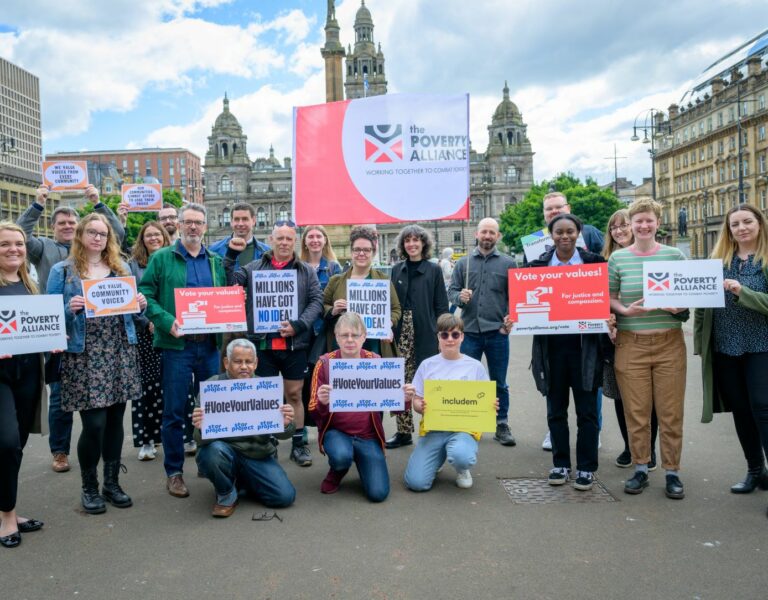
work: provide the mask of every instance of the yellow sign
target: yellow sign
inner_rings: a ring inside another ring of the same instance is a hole
[[[429,380],[424,382],[424,389],[426,406],[424,416],[424,428],[428,431],[496,432],[496,419],[495,400],[496,384],[492,381],[436,380]]]

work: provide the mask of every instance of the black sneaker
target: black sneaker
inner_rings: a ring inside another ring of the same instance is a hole
[[[499,423],[496,428],[496,432],[493,439],[498,442],[503,446],[516,446],[516,441],[514,437],[511,433],[510,429],[507,423]]]
[[[548,481],[549,485],[556,486],[563,485],[569,480],[570,474],[570,469],[564,467],[560,468],[554,467],[550,472],[548,477]]]
[[[573,487],[577,490],[582,491],[588,491],[592,489],[594,481],[594,473],[585,471],[577,471],[577,476],[574,483]]]
[[[677,475],[667,474],[666,479],[665,494],[668,498],[675,499],[683,499],[685,496],[683,484]]]
[[[297,463],[297,465],[304,467],[312,466],[312,458],[311,453],[308,446],[302,445],[300,446],[293,446],[290,455],[290,459]]]
[[[626,493],[635,495],[642,493],[643,489],[649,486],[648,474],[642,471],[636,471],[633,477],[629,479],[625,482],[624,491]]]
[[[615,459],[615,465],[620,468],[629,468],[632,464],[632,460],[631,453],[627,448]]]

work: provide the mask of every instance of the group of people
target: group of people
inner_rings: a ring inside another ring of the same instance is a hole
[[[90,514],[133,505],[120,483],[124,411],[131,401],[133,439],[140,460],[153,460],[161,443],[168,493],[178,498],[190,495],[184,479],[185,454],[195,454],[198,472],[211,480],[216,492],[213,516],[229,517],[245,492],[269,506],[288,506],[297,493],[276,458],[278,439],[291,440],[290,460],[305,468],[313,464],[306,426],[317,425],[320,452],[328,457],[329,469],[321,484],[322,493],[336,493],[354,461],[367,499],[380,503],[390,494],[385,451],[413,444],[414,415],[425,411],[425,381],[437,379],[494,380],[496,389],[496,430],[492,438],[505,447],[517,444],[509,425],[509,390],[506,380],[509,359],[508,270],[518,264],[498,249],[499,223],[489,217],[478,222],[475,249],[454,264],[450,256],[432,263],[433,241],[424,227],[405,225],[396,242],[399,261],[388,276],[372,266],[379,242],[375,229],[359,225],[350,230],[351,265],[342,271],[323,226],[306,225],[300,237],[292,220],[276,220],[267,246],[254,238],[255,209],[238,203],[232,210],[232,235],[206,248],[207,215],[204,205],[164,206],[156,220],[145,223],[129,253],[124,253],[124,205],[114,215],[91,185],[85,192],[95,211],[81,219],[73,209],[61,206],[52,213],[53,239],[32,234],[48,200],[48,188],[40,187],[36,200],[15,224],[0,223],[0,295],[21,296],[43,292],[63,295],[68,341],[64,353],[0,356],[0,545],[17,547],[23,534],[41,528],[43,522],[16,515],[17,483],[23,448],[29,434],[45,430],[45,395],[50,387],[48,418],[53,471],[67,472],[73,412],[79,412],[83,429],[76,446],[82,481],[81,507]],[[661,214],[657,203],[641,199],[610,217],[604,245],[600,232],[571,214],[566,196],[556,192],[544,197],[542,210],[553,245],[526,266],[532,269],[607,262],[612,317],[608,334],[534,335],[531,368],[537,389],[545,396],[553,464],[548,483],[590,490],[597,472],[602,394],[613,397],[625,447],[615,464],[636,469],[625,485],[626,493],[639,494],[649,485],[649,471],[656,469],[655,436],[658,428],[667,497],[684,498],[680,469],[686,352],[681,326],[690,316],[689,310],[645,308],[642,299],[642,264],[647,261],[685,259],[679,250],[656,242]],[[768,488],[765,456],[768,449],[768,237],[765,216],[748,204],[730,209],[712,256],[723,261],[726,308],[695,310],[695,351],[703,357],[704,422],[716,412],[731,411],[747,463],[747,478],[730,488],[735,494]],[[285,433],[203,441],[199,431],[206,418],[198,399],[201,381],[255,377],[283,376]],[[329,410],[331,359],[394,357],[404,358],[406,409],[396,414],[397,432],[385,440],[382,413],[335,413]],[[423,420],[403,478],[408,489],[426,492],[446,460],[455,469],[457,487],[471,488],[479,432],[426,431]],[[242,335],[182,334],[175,310],[176,288],[244,286],[248,331]],[[297,318],[283,322],[275,333],[255,334],[250,282],[256,270],[295,270]],[[83,280],[133,275],[138,283],[139,314],[85,319]],[[347,285],[350,279],[389,279],[391,331],[384,339],[369,339],[362,317],[347,310]],[[572,471],[567,408],[572,390],[577,418],[576,469]],[[37,283],[29,276],[29,263],[37,269]]]

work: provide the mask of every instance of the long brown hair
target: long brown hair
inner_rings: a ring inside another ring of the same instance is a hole
[[[38,292],[38,288],[34,281],[33,281],[29,272],[27,260],[19,267],[18,274],[22,283],[30,293],[35,294]],[[27,238],[22,228],[15,224],[8,221],[0,221],[0,231],[11,231],[21,235],[26,247]],[[0,274],[0,286],[5,286],[13,282],[6,280],[1,271]]]
[[[614,212],[609,219],[606,227],[605,240],[602,254],[604,258],[608,259],[614,251],[620,249],[620,245],[614,240],[611,231],[611,227],[617,224],[623,223],[630,224],[630,218],[628,209],[624,208]],[[633,241],[634,237],[630,226],[629,232]]]
[[[322,256],[328,261],[339,262],[332,247],[330,239],[325,228],[321,225],[311,225],[305,227],[301,237],[300,250],[300,260],[307,262],[309,261],[309,251],[306,245],[306,238],[309,232],[313,230],[319,231],[323,234],[325,241],[322,252]]]
[[[753,206],[749,204],[739,204],[728,211],[725,216],[718,239],[711,253],[711,258],[722,260],[725,266],[730,266],[734,254],[738,252],[738,243],[733,237],[730,227],[730,218],[735,212],[742,211],[748,211],[754,216],[759,225],[759,230],[756,249],[753,261],[756,264],[762,264],[763,268],[768,268],[768,222],[763,214]]]
[[[163,247],[170,246],[170,238],[164,227],[155,221],[149,221],[144,223],[138,234],[132,250],[131,256],[141,268],[146,268],[149,258],[149,253],[144,242],[144,235],[146,230],[150,227],[157,229],[162,234],[163,240]]]
[[[127,276],[129,274],[121,258],[119,245],[116,238],[114,231],[106,218],[98,213],[91,213],[82,219],[76,228],[76,232],[72,244],[70,255],[74,268],[80,278],[84,278],[88,271],[88,264],[86,252],[82,239],[85,234],[85,230],[88,224],[98,220],[107,226],[107,241],[106,246],[101,254],[101,258],[107,265],[111,272],[121,276]]]

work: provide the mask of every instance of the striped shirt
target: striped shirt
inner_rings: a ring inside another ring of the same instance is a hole
[[[643,262],[649,262],[679,260],[685,260],[683,253],[677,248],[659,244],[657,249],[648,254],[641,254],[630,248],[626,248],[615,251],[610,257],[608,262],[609,280],[609,290],[612,297],[618,296],[622,304],[626,307],[638,300],[643,298]],[[661,309],[657,309],[635,316],[629,316],[617,315],[617,326],[618,330],[633,331],[655,329],[681,329],[681,321],[674,318],[672,314]]]

